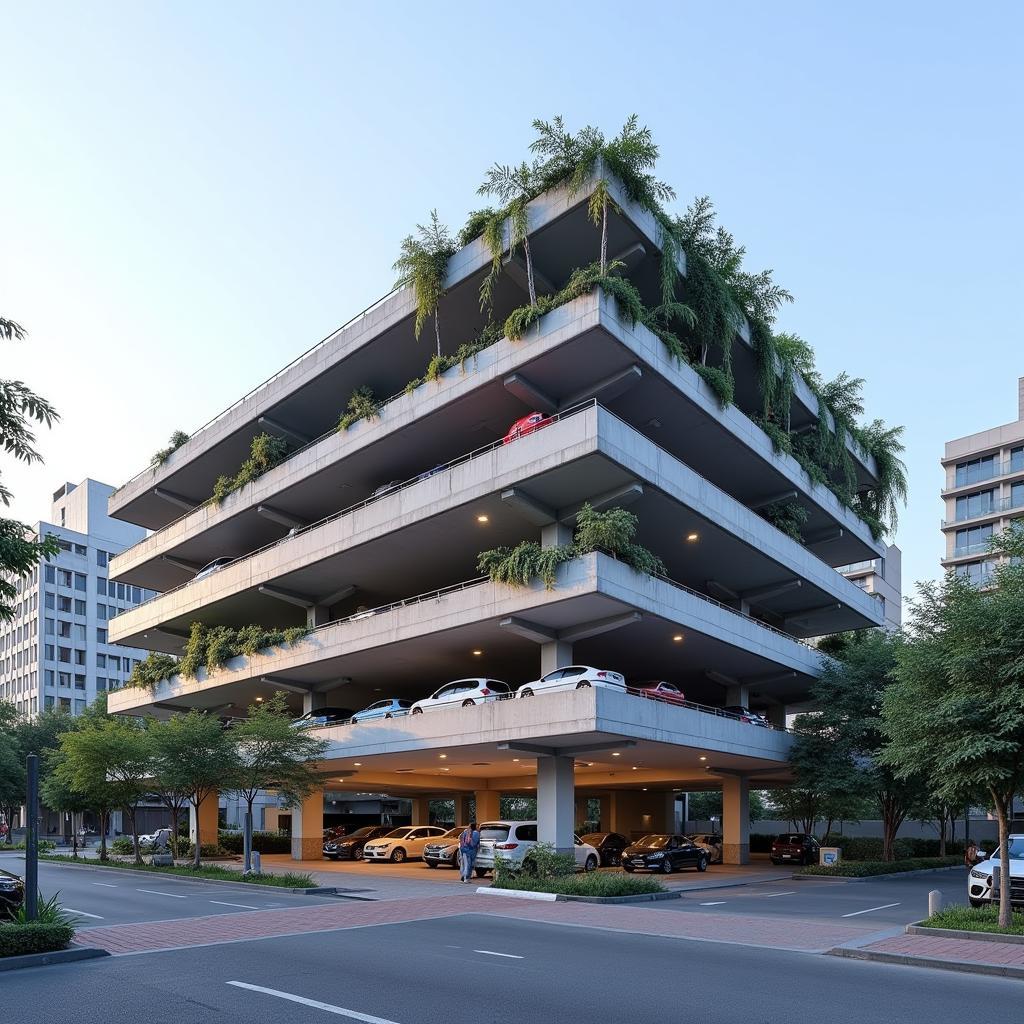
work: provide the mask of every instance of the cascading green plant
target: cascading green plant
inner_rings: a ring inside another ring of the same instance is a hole
[[[163,465],[174,452],[189,440],[189,435],[181,430],[175,430],[170,437],[167,447],[158,450],[153,456],[150,464]]]
[[[450,237],[447,227],[439,220],[436,210],[432,210],[428,225],[417,225],[418,238],[410,235],[401,242],[401,252],[392,269],[400,274],[395,287],[412,286],[416,297],[415,335],[418,340],[426,320],[433,317],[437,354],[441,355],[441,340],[438,305],[444,294],[448,263],[456,248]]]

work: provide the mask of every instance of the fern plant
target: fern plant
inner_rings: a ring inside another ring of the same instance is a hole
[[[375,419],[379,417],[381,404],[370,387],[364,385],[354,390],[350,397],[345,411],[339,419],[338,431],[346,431],[355,423],[362,419]]]
[[[481,307],[490,306],[494,283],[501,270],[501,259],[506,247],[511,255],[522,245],[526,267],[529,303],[535,306],[537,298],[529,239],[528,216],[528,203],[536,194],[539,165],[535,162],[531,165],[524,162],[516,166],[495,164],[488,171],[484,182],[477,191],[482,195],[493,195],[504,204],[502,209],[493,215],[484,227],[484,238],[492,257],[491,272],[485,279],[481,294]],[[505,244],[503,226],[506,221],[509,226],[508,244]]]
[[[242,655],[250,657],[272,647],[289,646],[299,642],[310,633],[309,627],[292,627],[284,629],[273,629],[256,624],[252,624],[236,629],[225,626],[208,626],[200,622],[193,622],[191,626],[183,657],[174,667],[183,676],[196,677],[200,669],[212,672],[221,667],[233,658]]]
[[[400,274],[395,287],[413,286],[416,300],[415,337],[419,338],[426,320],[433,317],[437,355],[441,354],[441,341],[438,306],[444,294],[448,263],[456,248],[451,239],[447,228],[439,219],[436,210],[432,210],[429,225],[417,225],[418,238],[410,235],[402,241],[400,255],[392,268]]]

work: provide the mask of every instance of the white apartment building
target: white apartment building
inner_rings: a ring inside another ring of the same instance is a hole
[[[901,549],[895,545],[885,545],[885,551],[881,556],[838,567],[838,571],[866,593],[879,602],[884,611],[884,629],[892,632],[900,630],[902,622],[902,602]]]
[[[65,482],[54,494],[50,520],[36,522],[31,529],[40,537],[55,535],[61,550],[55,558],[36,567],[30,576],[13,581],[18,590],[15,617],[0,624],[0,699],[12,702],[22,715],[33,715],[50,708],[62,708],[79,715],[98,692],[119,689],[130,674],[134,663],[145,658],[148,651],[109,643],[108,619],[154,596],[153,590],[108,580],[109,559],[145,538],[147,531],[107,516],[107,501],[115,488],[88,478],[77,485]]]
[[[1024,376],[1018,379],[1018,418],[1014,421],[947,442],[941,463],[947,476],[942,494],[946,513],[941,525],[945,541],[945,554],[941,564],[984,585],[994,568],[994,561],[989,552],[990,541],[1011,523],[1024,517]]]

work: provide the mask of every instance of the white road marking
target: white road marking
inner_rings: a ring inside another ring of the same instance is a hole
[[[269,995],[349,1018],[369,1024],[396,1024],[396,1022],[387,1019],[350,1010],[327,1003],[256,985],[237,981],[230,981],[225,984]]]
[[[780,896],[791,895],[796,893],[796,891],[788,891],[784,892],[780,892],[765,894],[760,894],[765,898],[771,898]]]
[[[699,904],[702,906],[711,906],[724,905],[727,901],[715,901],[713,902],[703,902]]]
[[[246,909],[260,909],[253,905],[246,905],[221,901],[210,900],[209,902],[213,904]]]
[[[97,915],[66,907],[62,908],[68,913],[76,915],[101,920],[105,919],[98,915]]]
[[[90,883],[97,886],[108,887],[118,887],[117,885],[109,883],[95,882]]]
[[[500,957],[518,959],[524,959],[524,957],[522,956],[486,950],[474,950],[474,952],[482,954]]]
[[[843,918],[846,918],[856,916],[884,909],[887,909],[901,905],[899,902],[895,903],[884,905],[842,915]]]
[[[176,894],[172,894],[164,892],[139,888],[135,891],[177,898],[188,898],[184,895]]]

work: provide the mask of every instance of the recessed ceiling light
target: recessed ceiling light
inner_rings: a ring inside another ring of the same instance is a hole
[[[481,524],[485,524],[489,522],[489,516],[485,514],[481,514],[476,517],[477,522]]]
[[[636,771],[637,769],[638,771],[638,766],[634,766],[636,765],[632,766],[632,770]]]
[[[471,653],[475,656],[481,656],[484,652],[480,649],[474,649]]]
[[[440,759],[447,759],[448,755],[443,753],[438,755]]]
[[[360,762],[353,762],[354,766],[358,767],[363,765],[362,764],[361,762]]]
[[[705,761],[707,760],[706,756],[701,755],[699,758],[700,761]]]
[[[696,542],[699,538],[699,534],[696,532],[691,532],[687,534],[686,539],[689,542]]]
[[[515,762],[519,762],[520,760],[520,758],[513,758],[512,761]]]
[[[678,643],[683,642],[684,638],[683,634],[676,634],[672,636],[672,641]]]
[[[444,766],[439,770],[446,771],[450,771],[450,768]]]
[[[648,789],[647,787],[643,787],[642,791],[647,793]]]
[[[612,756],[614,757],[618,757],[622,755],[618,752],[612,752]]]
[[[256,702],[263,702],[264,698],[260,696],[255,697]]]

